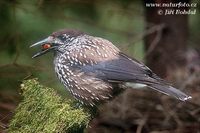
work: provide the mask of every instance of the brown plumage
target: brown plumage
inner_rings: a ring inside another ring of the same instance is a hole
[[[41,52],[37,53],[34,57],[44,54],[50,51],[54,51],[54,59],[55,71],[58,77],[65,87],[70,91],[72,95],[83,103],[93,105],[101,101],[107,100],[112,96],[114,91],[113,84],[126,85],[126,83],[135,83],[144,84],[155,90],[175,97],[183,101],[187,100],[191,97],[180,91],[171,86],[163,80],[157,76],[147,67],[145,65],[134,59],[129,57],[123,53],[109,41],[102,38],[96,37],[91,36],[79,31],[75,30],[67,30],[69,29],[55,32],[47,38],[31,46],[49,44],[52,46],[46,49],[44,47]]]

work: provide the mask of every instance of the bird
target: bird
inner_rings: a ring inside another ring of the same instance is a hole
[[[128,84],[140,84],[157,91],[176,98],[182,101],[186,101],[192,97],[179,90],[175,88],[166,81],[158,76],[151,70],[145,65],[141,62],[127,55],[118,49],[114,44],[107,40],[100,37],[95,37],[78,30],[72,29],[62,29],[54,32],[46,38],[30,46],[30,47],[34,47],[38,46],[42,49],[31,58],[35,58],[50,52],[54,53],[53,65],[54,63],[55,72],[58,78],[65,87],[71,93],[73,97],[79,101],[84,104],[93,106],[99,103],[101,103],[110,99],[114,96],[115,89],[114,85],[125,86]]]

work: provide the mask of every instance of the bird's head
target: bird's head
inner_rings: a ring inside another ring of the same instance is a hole
[[[29,47],[39,46],[41,47],[41,51],[37,52],[32,58],[34,58],[42,55],[47,53],[51,51],[59,51],[60,48],[70,44],[70,42],[77,38],[79,36],[84,34],[84,33],[77,30],[65,29],[63,30],[61,30],[57,32],[53,32],[50,36],[32,45]]]

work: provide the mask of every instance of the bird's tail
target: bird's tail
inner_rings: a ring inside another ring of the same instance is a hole
[[[182,101],[185,101],[191,98],[193,97],[189,96],[181,91],[171,86],[167,85],[163,84],[165,85],[159,84],[147,84],[149,87],[155,90],[170,96],[172,96]]]
[[[150,79],[149,77],[147,80],[144,80],[141,82],[153,89],[160,92],[170,96],[172,96],[182,101],[185,101],[192,98],[192,97],[177,89],[173,87],[168,83],[164,80],[160,78],[155,74],[153,74]]]

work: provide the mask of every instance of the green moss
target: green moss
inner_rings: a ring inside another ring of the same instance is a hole
[[[45,86],[40,85],[36,79],[30,79],[32,80],[27,80],[22,83],[21,86],[23,99],[17,108],[14,116],[10,123],[8,131],[11,133],[31,133],[35,132],[40,133],[40,132],[44,133],[59,132],[59,133],[64,132],[83,132],[84,128],[87,127],[88,124],[90,120],[90,114],[87,112],[82,108],[74,108],[74,102],[70,100],[66,100],[57,95],[55,91],[51,88],[43,87]]]

